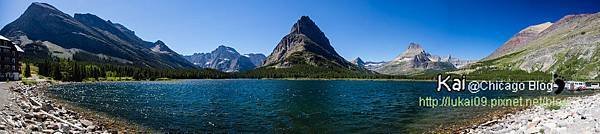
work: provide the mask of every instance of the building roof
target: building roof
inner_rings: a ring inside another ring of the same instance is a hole
[[[0,40],[11,41],[9,39],[1,35],[0,36]]]
[[[24,52],[24,50],[19,47],[19,46],[15,44],[14,46],[18,52]]]
[[[17,45],[13,43],[7,38],[1,35],[0,36],[0,40],[3,40],[8,41],[12,44],[13,44],[17,51],[20,52],[24,52],[24,50]]]

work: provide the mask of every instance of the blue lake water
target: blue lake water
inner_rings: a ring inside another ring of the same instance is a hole
[[[492,109],[486,107],[478,108],[429,108],[417,106],[419,97],[436,96],[459,96],[468,97],[474,95],[467,92],[435,92],[436,83],[432,82],[336,80],[254,80],[236,79],[234,80],[184,80],[153,82],[118,82],[78,83],[53,86],[47,91],[52,95],[69,103],[130,121],[155,130],[167,132],[200,132],[205,131],[235,133],[253,132],[264,133],[279,132],[306,133],[317,132],[340,133],[389,132],[395,133],[418,132],[429,131],[441,125],[446,125],[470,119]],[[490,98],[499,97],[530,96],[528,92],[510,93],[504,91],[480,93],[476,95]]]

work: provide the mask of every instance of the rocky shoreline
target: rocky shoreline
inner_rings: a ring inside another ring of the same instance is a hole
[[[0,90],[0,104],[2,104],[2,108],[0,112],[0,134],[5,133],[117,133],[122,132],[123,129],[117,126],[105,125],[107,124],[98,119],[66,107],[44,96],[44,90],[51,85],[49,82],[37,82],[32,85],[25,85],[20,82],[9,82],[5,83],[0,83],[2,87]]]
[[[549,109],[542,106],[535,106],[525,110],[519,111],[514,114],[506,114],[503,118],[492,120],[487,122],[461,131],[460,133],[515,133],[519,134],[542,133],[600,133],[600,107],[600,94],[590,96],[572,97],[566,99],[566,104],[557,109]]]

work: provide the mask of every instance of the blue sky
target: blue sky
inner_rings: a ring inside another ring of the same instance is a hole
[[[145,40],[151,41],[162,40],[172,49],[184,55],[211,51],[219,45],[225,45],[233,47],[241,53],[263,53],[268,56],[280,39],[288,33],[293,23],[302,15],[309,15],[327,36],[338,53],[350,61],[357,56],[368,61],[390,60],[405,50],[410,42],[420,43],[429,53],[445,56],[449,54],[464,59],[479,59],[487,56],[514,34],[527,26],[547,22],[554,22],[568,14],[595,13],[599,11],[600,1],[580,0],[576,1],[508,0],[495,1],[487,0],[463,0],[441,1],[417,0],[412,1],[366,0],[191,0],[126,0],[57,0],[44,1],[71,15],[75,13],[92,13],[104,19],[123,24]],[[0,26],[4,26],[19,17],[32,1],[22,0],[9,1],[3,0],[0,4]]]

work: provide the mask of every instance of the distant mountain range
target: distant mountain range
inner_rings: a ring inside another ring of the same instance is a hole
[[[448,57],[443,57],[442,60],[443,61],[449,62],[455,66],[455,68],[460,69],[465,67],[469,65],[478,61],[479,60],[466,60],[452,57],[450,54]]]
[[[262,54],[247,54],[241,55],[233,48],[221,45],[210,53],[196,53],[192,55],[184,56],[185,59],[197,66],[204,68],[211,68],[226,72],[232,72],[245,71],[253,69],[262,65],[262,62],[267,58]]]
[[[414,43],[410,43],[407,49],[401,54],[391,61],[388,62],[380,67],[374,69],[376,72],[384,74],[397,75],[411,75],[423,73],[431,71],[446,71],[456,69],[456,67],[447,59],[443,60],[438,56],[432,55],[428,53],[418,44]]]
[[[351,74],[355,76],[377,73],[393,75],[412,75],[433,72],[442,72],[459,69],[463,72],[498,70],[523,70],[529,72],[539,71],[547,73],[556,73],[568,76],[574,79],[593,79],[600,80],[600,26],[600,13],[590,14],[568,15],[553,23],[548,22],[530,26],[518,32],[490,55],[480,61],[463,60],[450,56],[443,57],[431,54],[425,51],[421,45],[414,43],[409,44],[407,49],[391,61],[373,62],[367,61],[357,58],[350,62],[346,60],[336,52],[326,36],[316,24],[307,16],[303,16],[295,22],[288,34],[281,39],[268,57],[261,54],[240,54],[231,47],[221,46],[209,53],[198,53],[184,57],[171,50],[164,41],[159,40],[152,42],[146,41],[136,36],[135,32],[120,24],[104,19],[92,14],[75,14],[71,16],[48,4],[35,2],[31,4],[21,16],[1,29],[0,34],[11,39],[26,51],[25,58],[32,60],[39,60],[55,58],[97,63],[119,64],[164,69],[212,68],[226,72],[231,72],[259,70],[250,74],[258,74],[265,77],[289,77],[305,76],[309,73],[315,73],[314,77],[328,77],[343,74]],[[278,73],[285,75],[272,74],[274,71]]]
[[[600,81],[600,13],[588,14],[568,15],[553,23],[544,23],[528,27],[522,30],[510,39],[493,53],[484,60],[473,65],[470,69],[524,70],[528,72],[539,71],[550,73],[557,73],[561,75],[570,77],[571,79],[586,80],[595,79]]]
[[[407,50],[391,61],[379,61],[381,62],[364,61],[358,57],[351,62],[360,67],[378,72],[378,73],[394,75],[410,75],[421,74],[427,72],[440,72],[453,70],[475,62],[471,60],[462,60],[451,56],[443,57],[435,55],[428,53],[418,44],[414,43],[410,43]]]
[[[159,40],[154,42],[145,41],[135,35],[135,33],[124,26],[120,24],[104,20],[92,14],[75,14],[73,17],[48,4],[35,2],[31,4],[23,14],[19,18],[5,26],[0,30],[0,34],[5,36],[16,42],[26,50],[26,56],[30,59],[46,59],[51,57],[81,61],[105,63],[113,63],[146,67],[169,69],[184,68],[195,68],[194,65],[187,61],[180,55],[173,51],[163,42]]]

